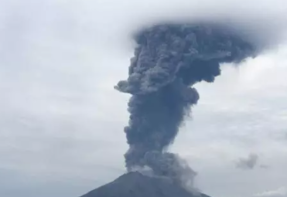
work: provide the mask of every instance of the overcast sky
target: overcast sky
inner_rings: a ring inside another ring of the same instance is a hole
[[[71,0],[0,0],[0,190],[0,197],[76,197],[112,180],[125,172],[123,155],[127,148],[123,127],[127,124],[128,118],[126,107],[129,96],[115,91],[112,87],[120,80],[126,78],[130,57],[133,53],[133,43],[129,36],[135,30],[143,25],[162,20],[184,19],[193,20],[197,17],[216,18],[224,17],[236,20],[251,27],[250,33],[263,31],[267,34],[259,34],[266,40],[276,40],[277,45],[254,59],[249,59],[237,68],[227,64],[222,66],[222,75],[212,84],[203,83],[196,85],[201,97],[198,105],[193,108],[192,117],[186,118],[186,122],[171,149],[186,159],[194,170],[198,172],[196,186],[213,197],[287,197],[287,191],[287,67],[287,40],[280,38],[286,23],[287,0],[219,0],[215,1],[207,0]]]

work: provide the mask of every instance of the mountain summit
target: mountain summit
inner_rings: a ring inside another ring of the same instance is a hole
[[[138,172],[131,172],[121,176],[115,180],[109,183],[89,192],[81,197],[210,197],[203,194],[192,194],[183,188],[178,185],[172,183],[169,179],[159,178],[152,177],[143,175]]]

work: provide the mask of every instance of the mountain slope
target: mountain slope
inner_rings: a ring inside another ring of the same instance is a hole
[[[137,172],[131,172],[121,176],[112,182],[98,188],[80,197],[196,197],[179,186],[171,183],[168,179],[156,178],[142,175],[141,173]],[[203,194],[199,194],[198,196],[203,197],[209,197]]]

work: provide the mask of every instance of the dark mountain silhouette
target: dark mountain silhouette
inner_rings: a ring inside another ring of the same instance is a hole
[[[80,197],[210,197],[204,194],[192,194],[181,187],[173,183],[168,179],[161,178],[157,178],[143,175],[138,172],[131,172],[121,176],[112,182],[93,190],[86,194]]]

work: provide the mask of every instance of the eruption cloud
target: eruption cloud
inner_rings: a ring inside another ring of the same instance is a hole
[[[258,51],[255,45],[244,39],[231,29],[220,25],[208,24],[160,24],[144,29],[135,35],[135,40],[137,44],[129,69],[129,75],[127,80],[119,82],[115,88],[121,92],[128,93],[132,95],[128,104],[128,110],[130,114],[129,121],[129,125],[124,129],[126,134],[129,149],[125,155],[126,165],[127,169],[131,170],[135,167],[143,167],[147,166],[152,169],[154,175],[169,177],[178,182],[185,182],[188,180],[182,177],[193,177],[195,173],[186,163],[175,154],[167,152],[168,145],[172,144],[185,117],[189,115],[191,111],[191,107],[197,103],[199,99],[199,94],[193,85],[201,81],[212,82],[220,75],[220,64],[225,63],[239,63],[248,57],[255,57]]]

